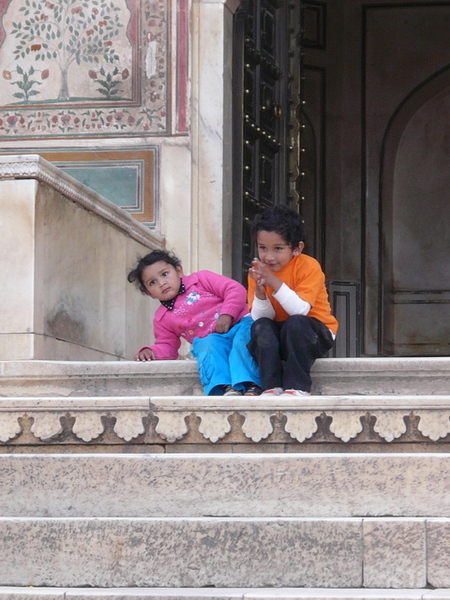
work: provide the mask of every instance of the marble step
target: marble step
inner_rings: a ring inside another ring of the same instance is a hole
[[[397,453],[225,454],[0,454],[0,517],[105,518],[200,518],[205,516],[231,518],[333,518],[356,517],[450,517],[450,455],[446,453]]]
[[[144,395],[201,395],[202,391],[198,378],[195,360],[140,362],[131,361],[90,362],[68,361],[0,361],[0,396],[37,396]],[[347,394],[450,394],[450,357],[363,358],[328,358],[317,360],[313,368],[313,393],[324,395]]]
[[[68,588],[42,588],[0,587],[0,600],[154,600],[450,600],[450,589],[423,589],[419,590],[405,589],[334,589],[312,588],[259,588],[255,589],[241,588],[135,588],[103,589],[81,588],[74,589]]]
[[[0,538],[4,544],[0,565],[0,586],[75,587],[232,587],[258,588],[263,587],[375,588],[421,589],[450,587],[450,519],[418,518],[351,518],[329,519],[299,518],[202,518],[0,518]]]

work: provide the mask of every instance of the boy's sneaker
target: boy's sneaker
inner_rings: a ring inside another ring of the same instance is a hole
[[[242,394],[243,393],[238,390],[234,389],[231,385],[226,385],[228,386],[224,386],[224,391],[223,395],[226,396],[241,396]]]
[[[249,386],[243,395],[246,396],[259,396],[261,393],[261,388],[255,384]]]
[[[307,391],[300,390],[294,389],[287,389],[281,394],[284,396],[294,396],[298,397],[299,396],[307,396],[311,395],[311,392]]]
[[[278,396],[283,393],[283,388],[279,387],[275,387],[275,388],[268,389],[262,392],[261,395],[261,396],[268,397],[273,397]]]

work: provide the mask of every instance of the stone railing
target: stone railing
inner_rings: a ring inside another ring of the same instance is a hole
[[[321,444],[343,445],[388,444],[390,448],[407,444],[447,444],[450,431],[450,396],[312,396],[301,403],[296,400],[280,398],[270,403],[262,398],[181,397],[17,398],[3,398],[0,407],[0,443],[10,445],[53,446],[63,444],[88,444],[92,446],[117,446],[176,447],[181,445],[186,449],[227,444],[244,451],[248,445],[269,445],[272,451],[281,451]]]

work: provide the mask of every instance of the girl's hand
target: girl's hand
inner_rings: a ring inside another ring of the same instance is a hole
[[[252,266],[249,272],[250,276],[256,281],[257,287],[257,292],[258,297],[261,297],[258,293],[261,294],[265,286],[271,287],[275,292],[282,286],[282,282],[275,274],[270,271],[266,265],[259,260],[255,258],[252,262]],[[264,290],[264,299],[266,296]]]
[[[156,358],[153,351],[149,348],[144,348],[144,349],[140,351],[134,356],[134,360],[137,361],[147,361],[156,360]]]
[[[215,331],[218,333],[227,333],[231,327],[232,319],[231,315],[223,314],[217,319],[216,324]]]

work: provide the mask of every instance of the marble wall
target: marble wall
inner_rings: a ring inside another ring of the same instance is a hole
[[[224,98],[231,93],[230,47],[232,15],[240,0],[115,0],[111,3],[101,0],[94,5],[89,1],[33,3],[29,0],[0,0],[0,71],[3,81],[0,92],[0,127],[1,153],[40,154],[127,211],[166,239],[167,246],[181,256],[186,272],[202,268],[230,273],[229,245],[231,241],[230,144],[231,104]]]
[[[85,1],[35,4],[29,0],[0,0],[0,71],[4,82],[0,91],[0,158],[18,154],[42,156],[97,192],[100,205],[105,199],[124,209],[147,227],[148,234],[181,258],[186,273],[205,268],[231,274],[231,195],[230,186],[231,154],[231,102],[225,102],[231,90],[231,51],[225,40],[231,38],[232,14],[239,0],[203,0],[191,3],[186,0],[102,0],[95,4]],[[2,358],[72,357],[132,357],[131,346],[125,339],[142,337],[142,328],[126,325],[131,332],[119,331],[114,315],[132,302],[122,288],[124,270],[131,267],[137,252],[122,244],[120,251],[108,237],[111,230],[98,223],[88,224],[92,217],[68,202],[61,203],[59,194],[40,184],[3,182],[5,193],[1,207],[5,234],[2,244],[11,256],[24,240],[30,246],[16,266],[26,263],[27,283],[45,280],[45,292],[23,289],[26,299],[18,328],[10,329],[7,318],[1,332],[20,332],[13,345],[7,344]],[[79,265],[90,262],[84,229],[106,248],[94,256],[99,273],[108,270],[111,245],[115,260],[107,289],[117,292],[103,297],[101,303],[83,303],[95,286],[95,268],[90,267],[87,288],[68,298],[58,295],[79,276],[80,265],[70,275],[70,252],[80,257]],[[1,292],[16,314],[13,283]],[[68,336],[74,344],[68,354],[63,342]],[[54,257],[64,258],[59,269],[53,269]],[[49,295],[49,305],[44,309],[39,302]],[[46,251],[40,256],[40,241],[45,240]],[[91,339],[97,335],[106,342],[99,345]],[[12,272],[5,259],[5,273]],[[56,234],[55,223],[62,225]]]

